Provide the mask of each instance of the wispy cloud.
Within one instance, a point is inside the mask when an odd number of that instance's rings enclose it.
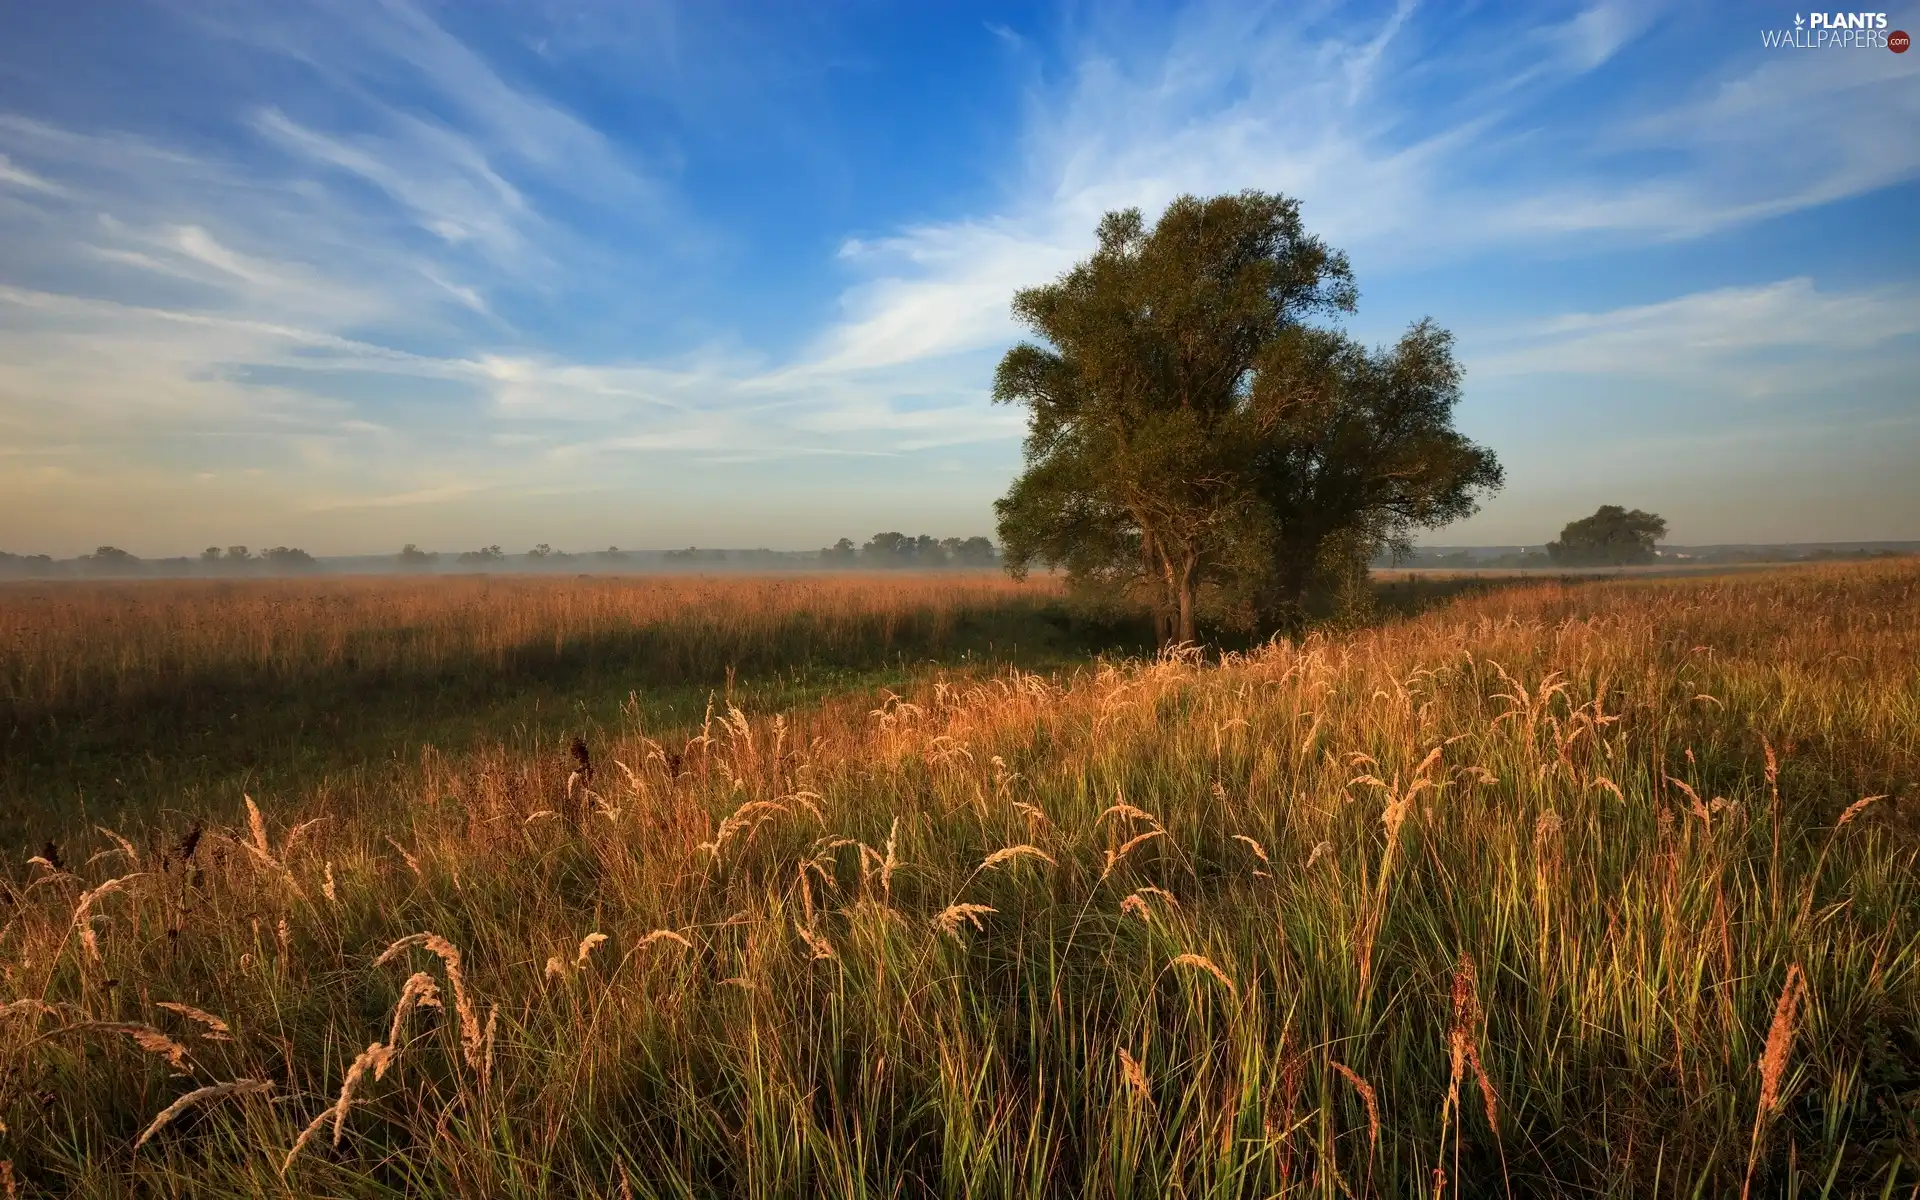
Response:
[[[1703,54],[1688,72],[1634,73],[1687,11],[1630,0],[1456,13],[1405,1],[1367,6],[1199,3],[1163,19],[1103,9],[1032,29],[982,28],[1035,73],[994,189],[946,212],[864,208],[810,244],[840,248],[794,269],[828,279],[825,302],[771,330],[726,308],[689,314],[678,303],[714,253],[713,206],[686,192],[672,142],[702,122],[680,14],[662,8],[620,19],[653,75],[632,85],[685,124],[659,131],[631,115],[597,125],[552,94],[557,80],[452,32],[471,13],[410,3],[179,4],[180,20],[259,71],[209,99],[193,123],[84,124],[36,110],[0,112],[0,452],[59,472],[35,486],[145,488],[156,497],[182,480],[231,507],[227,486],[272,489],[287,513],[502,511],[517,500],[695,477],[706,467],[783,463],[824,490],[868,470],[918,479],[932,458],[996,464],[963,480],[978,514],[1013,464],[1021,415],[987,402],[993,358],[1014,337],[1010,294],[1055,276],[1086,252],[1101,213],[1132,204],[1154,213],[1175,195],[1258,187],[1300,196],[1310,228],[1353,252],[1364,282],[1442,265],[1464,277],[1484,257],[1543,252],[1568,259],[1721,233],[1920,178],[1920,61],[1907,56]],[[1793,277],[1528,321],[1468,340],[1474,381],[1619,374],[1775,394],[1812,385],[1824,354],[1882,366],[1909,354],[1920,297],[1910,288],[1836,287],[1786,268]],[[563,21],[553,12],[523,17],[548,64]],[[616,330],[586,347],[574,328],[591,320]]]
[[[1564,314],[1481,340],[1487,350],[1470,358],[1475,376],[1594,374],[1704,381],[1726,388],[1777,390],[1787,385],[1781,370],[1794,364],[1828,379],[1847,369],[1857,353],[1920,334],[1920,291],[1908,286],[1822,292],[1810,278],[1799,277],[1757,286],[1714,289],[1653,303],[1597,312]]]

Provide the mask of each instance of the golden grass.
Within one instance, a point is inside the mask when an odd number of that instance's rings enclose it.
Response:
[[[409,578],[376,577],[309,580],[0,583],[0,707],[28,713],[138,696],[212,674],[292,682],[347,668],[364,674],[498,667],[518,653],[558,654],[601,639],[671,624],[675,634],[663,651],[692,667],[747,646],[792,642],[795,623],[806,626],[808,646],[886,639],[921,611],[941,620],[962,609],[1058,594],[1057,586],[1042,577],[1020,584],[992,572],[813,576],[536,578],[493,577]]]
[[[1276,645],[1208,666],[1188,657],[1094,667],[1066,680],[1017,673],[937,680],[878,707],[863,695],[788,714],[729,714],[682,743],[631,732],[595,743],[588,808],[568,794],[576,756],[483,748],[394,770],[383,794],[257,793],[259,823],[212,831],[187,854],[174,827],[121,828],[90,864],[9,866],[0,926],[0,1154],[33,1189],[94,1195],[421,1194],[1381,1195],[1903,1194],[1920,1180],[1920,876],[1920,569],[1894,563],[1695,580],[1516,587],[1382,628]],[[219,1087],[270,1083],[274,1103],[207,1104]],[[175,1041],[151,1021],[167,1013],[230,1038]],[[176,1065],[125,1034],[137,1025],[182,1048]],[[419,950],[435,956],[403,979],[388,968]]]

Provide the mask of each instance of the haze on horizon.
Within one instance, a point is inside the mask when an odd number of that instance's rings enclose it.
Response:
[[[1499,453],[1509,484],[1476,518],[1429,534],[1436,545],[1539,544],[1604,502],[1661,512],[1675,544],[1920,540],[1920,236],[1920,57],[1877,50],[1767,50],[1761,36],[1791,11],[1614,0],[1494,9],[1206,4],[1093,13],[1072,5],[847,6],[828,12],[708,4],[103,2],[10,7],[0,29],[0,550],[68,556],[110,541],[149,558],[235,543],[299,545],[319,555],[487,545],[816,547],[881,529],[991,535],[992,503],[1019,467],[1022,412],[987,403],[993,363],[1015,336],[1007,302],[1086,254],[1103,211],[1251,187],[1299,196],[1309,228],[1350,253],[1362,294],[1353,332],[1383,342],[1427,314],[1457,334],[1468,375],[1459,428]]]

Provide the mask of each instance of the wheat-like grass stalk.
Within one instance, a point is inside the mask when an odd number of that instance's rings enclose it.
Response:
[[[337,1147],[343,1138],[345,1121],[351,1107],[353,1095],[361,1080],[370,1072],[384,1073],[387,1062],[394,1053],[391,1048],[376,1042],[371,1044],[355,1058],[344,1079],[337,1100],[317,1116],[299,1134],[282,1163],[280,1174],[285,1176],[302,1150],[330,1120],[333,1125],[332,1144]]]
[[[374,967],[384,966],[412,946],[423,946],[442,960],[455,1001],[455,1009],[460,1021],[464,1055],[470,1067],[478,1070],[483,1032],[464,979],[461,952],[448,940],[434,932],[420,932],[397,939],[375,960]]]
[[[275,1085],[272,1081],[248,1078],[209,1085],[191,1091],[177,1099],[158,1114],[133,1143],[132,1150],[137,1151],[176,1118],[192,1107],[223,1097],[261,1094],[272,1090]]]
[[[684,948],[691,949],[693,944],[690,940],[677,931],[666,929],[657,929],[647,934],[637,942],[637,948],[646,948],[661,942],[673,942]]]
[[[577,951],[574,965],[576,969],[582,969],[587,965],[593,952],[601,945],[609,940],[608,935],[598,932],[591,932],[581,939]]]
[[[141,856],[133,843],[119,833],[103,826],[95,826],[96,830],[103,834],[116,843],[117,852],[121,853],[131,866],[138,866],[141,860]]]
[[[1104,882],[1134,849],[1149,841],[1165,836],[1165,830],[1156,828],[1131,838],[1116,850],[1107,850],[1104,865],[1099,881]]]
[[[134,1042],[141,1049],[164,1059],[176,1069],[184,1069],[189,1052],[186,1047],[162,1031],[148,1024],[136,1022],[82,1021],[65,1026],[60,1032],[85,1032],[94,1031],[124,1035]]]
[[[1806,988],[1803,971],[1797,963],[1789,966],[1786,979],[1776,1004],[1762,1056],[1758,1064],[1761,1077],[1761,1086],[1750,1143],[1750,1151],[1742,1193],[1742,1200],[1747,1199],[1763,1143],[1764,1133],[1780,1100],[1781,1084],[1785,1077],[1796,1028],[1797,1012]]]
[[[1109,817],[1118,817],[1123,820],[1142,821],[1158,826],[1160,823],[1154,815],[1125,801],[1119,801],[1102,812],[1095,822],[1096,826],[1105,823]]]
[[[1133,1093],[1150,1109],[1155,1108],[1150,1081],[1141,1063],[1132,1056],[1126,1048],[1120,1047],[1118,1052],[1123,1078]]]
[[[389,1046],[398,1047],[402,1029],[409,1015],[417,1008],[443,1008],[437,985],[431,976],[423,972],[416,972],[407,979],[403,986],[394,1010],[387,1042]],[[376,1078],[384,1073],[384,1064],[377,1069]]]
[[[977,871],[985,871],[1025,857],[1037,858],[1046,862],[1050,865],[1058,865],[1053,857],[1037,847],[1029,844],[1020,844],[1003,848],[995,851],[983,859]]]
[[[331,819],[330,815],[321,815],[301,823],[293,828],[283,840],[280,859],[284,863],[291,859],[292,854],[310,830]]]
[[[1237,1000],[1238,992],[1236,984],[1220,967],[1205,956],[1190,952],[1178,955],[1172,961],[1172,965],[1194,967],[1210,975],[1223,985]]]
[[[411,870],[416,878],[424,878],[420,860],[390,835],[383,835],[384,840],[398,852]]]
[[[950,905],[934,918],[932,923],[936,929],[958,940],[962,926],[969,923],[978,931],[984,931],[984,926],[980,919],[984,915],[994,914],[997,910],[989,906],[977,904],[957,903]]]
[[[1842,828],[1861,815],[1876,802],[1888,798],[1883,794],[1864,797],[1850,805],[1842,814],[1836,823],[1835,830]]]
[[[1368,1117],[1370,1138],[1370,1152],[1377,1148],[1381,1130],[1380,1113],[1375,1090],[1366,1080],[1350,1067],[1338,1061],[1329,1059],[1329,1066],[1346,1079],[1353,1087],[1362,1100]]]
[[[250,795],[243,795],[248,814],[253,849],[267,862],[279,865],[272,853],[264,820],[260,809]]]
[[[87,915],[95,904],[101,899],[122,890],[131,882],[146,876],[148,872],[136,872],[106,880],[92,889],[82,893],[77,900],[72,917],[72,927],[76,929],[81,928],[85,923]]]
[[[203,1026],[205,1031],[201,1035],[204,1040],[215,1041],[231,1041],[231,1029],[223,1019],[197,1008],[179,1002],[157,1002],[156,1007],[176,1013]]]

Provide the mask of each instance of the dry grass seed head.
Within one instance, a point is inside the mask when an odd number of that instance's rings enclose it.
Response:
[[[1164,830],[1157,828],[1131,838],[1116,850],[1107,851],[1105,864],[1100,878],[1103,882],[1134,849],[1148,841],[1165,836]]]
[[[1096,820],[1096,826],[1105,822],[1108,818],[1117,816],[1124,820],[1143,821],[1156,826],[1160,824],[1154,815],[1124,801],[1119,801],[1104,811]]]
[[[1133,1057],[1125,1048],[1121,1047],[1118,1052],[1123,1077],[1130,1088],[1150,1109],[1154,1106],[1150,1083],[1142,1064]]]
[[[157,1002],[156,1007],[173,1012],[199,1024],[204,1027],[203,1039],[213,1041],[232,1041],[230,1026],[222,1019],[195,1007],[176,1002]]]
[[[994,852],[985,858],[978,869],[984,871],[1024,857],[1031,857],[1040,859],[1051,865],[1057,865],[1055,859],[1037,847],[1026,844],[1020,844],[1003,848]]]
[[[146,872],[135,872],[107,880],[94,888],[82,893],[76,902],[72,920],[73,927],[78,928],[83,926],[90,910],[100,899],[124,889],[126,885],[134,880],[145,877]]]
[[[1806,988],[1804,976],[1798,964],[1789,966],[1787,978],[1776,1004],[1759,1067],[1761,1075],[1760,1111],[1770,1112],[1779,1100],[1780,1085],[1785,1075],[1796,1025],[1797,1010]]]
[[[96,1031],[121,1034],[127,1037],[143,1050],[165,1059],[176,1069],[185,1069],[188,1052],[187,1048],[153,1026],[135,1022],[86,1021],[66,1026],[66,1031]]]
[[[272,1090],[275,1085],[271,1081],[255,1079],[239,1079],[206,1086],[191,1091],[177,1099],[159,1113],[134,1142],[132,1149],[136,1151],[182,1113],[195,1106],[222,1097],[264,1093]]]
[[[575,961],[575,968],[583,968],[587,965],[594,950],[609,940],[606,934],[598,932],[592,932],[582,938],[578,946]]]
[[[681,934],[675,931],[666,929],[657,929],[643,936],[636,945],[640,948],[646,948],[664,941],[670,941],[679,945],[684,948],[692,948],[692,942]]]
[[[1343,1063],[1329,1059],[1329,1066],[1344,1077],[1355,1089],[1362,1101],[1368,1116],[1370,1139],[1370,1148],[1377,1148],[1381,1127],[1380,1114],[1375,1091],[1362,1076]]]
[[[809,958],[814,961],[835,959],[836,955],[831,943],[822,935],[796,922],[795,929],[809,950]]]
[[[443,1008],[437,985],[431,976],[423,972],[416,972],[407,979],[396,1004],[390,1028],[388,1045],[398,1047],[401,1033],[407,1018],[415,1008]],[[385,1072],[383,1066],[376,1072],[376,1079]]]
[[[949,906],[934,918],[933,925],[942,932],[958,940],[962,926],[969,923],[978,931],[984,931],[981,916],[992,914],[998,911],[988,905],[957,903]]]
[[[250,795],[243,795],[248,814],[253,847],[263,858],[273,861],[264,820],[260,810]]]
[[[1842,814],[1835,826],[1836,830],[1845,826],[1850,822],[1861,815],[1868,808],[1876,802],[1887,798],[1887,795],[1873,795],[1861,799],[1850,805]]]
[[[1206,972],[1227,988],[1229,992],[1237,998],[1237,987],[1230,977],[1217,965],[1202,955],[1191,953],[1184,953],[1171,960],[1174,966],[1191,966]]]
[[[1244,835],[1234,834],[1231,839],[1243,843],[1248,846],[1252,853],[1264,864],[1270,864],[1271,860],[1261,843],[1251,837]]]
[[[442,960],[454,998],[456,1011],[460,1021],[464,1054],[470,1067],[478,1068],[483,1032],[466,986],[460,950],[443,937],[434,932],[420,932],[396,940],[375,960],[374,967],[384,966],[413,946],[423,946]]]

